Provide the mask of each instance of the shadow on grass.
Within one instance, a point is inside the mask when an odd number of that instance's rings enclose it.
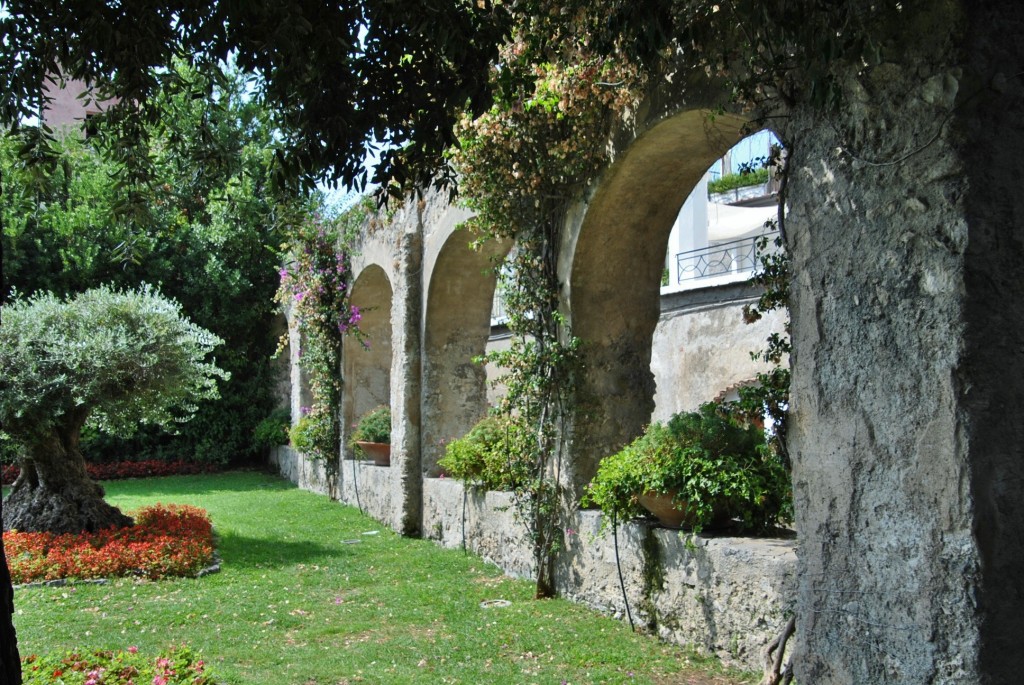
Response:
[[[230,532],[218,532],[217,551],[225,568],[244,570],[282,568],[300,564],[326,563],[356,556],[355,551],[345,547],[331,548],[308,541],[290,541],[251,537]]]

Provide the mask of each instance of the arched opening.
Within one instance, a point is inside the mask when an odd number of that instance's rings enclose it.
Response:
[[[742,138],[709,168],[686,199],[676,219],[669,238],[660,299],[660,318],[653,335],[651,369],[656,385],[652,420],[666,421],[675,413],[696,410],[701,404],[721,398],[721,389],[738,386],[770,369],[766,363],[751,358],[751,352],[763,350],[770,333],[784,331],[785,311],[769,311],[757,322],[744,323],[744,306],[756,304],[761,291],[750,287],[749,280],[760,267],[758,242],[765,238],[768,250],[775,250],[774,240],[777,235],[778,181],[764,163],[768,162],[779,139],[767,129]]]
[[[445,443],[466,433],[477,421],[485,416],[488,406],[487,372],[483,365],[472,360],[484,354],[491,330],[491,315],[496,282],[495,261],[508,251],[508,243],[490,240],[477,250],[470,245],[471,235],[457,229],[448,236],[440,250],[430,276],[427,295],[424,342],[422,439],[421,446],[423,474],[429,477],[437,475],[437,461],[444,455]]]
[[[600,460],[640,434],[654,412],[655,379],[651,369],[652,338],[660,316],[660,292],[669,236],[686,198],[702,180],[710,166],[740,139],[744,119],[727,115],[710,118],[706,111],[688,111],[661,122],[637,138],[611,167],[590,202],[578,230],[569,279],[570,316],[573,334],[582,340],[585,369],[581,382],[580,408],[575,420],[571,483],[578,489],[591,479]]]
[[[343,344],[343,436],[350,435],[353,427],[362,415],[379,405],[390,405],[391,393],[390,383],[392,360],[392,324],[391,319],[393,291],[389,280],[383,269],[377,265],[370,265],[363,269],[353,284],[351,295],[351,305],[359,308],[362,318],[359,325],[364,337],[362,342],[351,336],[346,337]],[[351,457],[355,456],[346,444],[343,448],[345,454]]]

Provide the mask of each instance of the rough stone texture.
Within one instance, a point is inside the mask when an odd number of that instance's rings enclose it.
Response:
[[[961,125],[965,138],[963,154],[969,184],[964,204],[968,227],[968,242],[965,254],[966,328],[962,394],[971,467],[970,498],[975,506],[973,530],[980,555],[982,578],[976,597],[983,620],[979,669],[988,683],[1018,682],[1024,672],[1024,652],[1019,643],[1024,631],[1024,588],[1020,582],[1024,556],[1024,428],[1019,409],[1024,405],[1024,279],[1020,278],[1024,255],[1024,198],[1015,179],[1024,145],[1024,84],[1021,79],[1021,67],[1024,63],[1024,6],[1014,2],[971,3],[968,8],[967,62],[961,100],[965,108]],[[970,94],[981,91],[983,95],[968,103]]]
[[[752,381],[757,373],[767,371],[769,365],[751,360],[750,352],[764,348],[769,333],[783,331],[785,314],[780,311],[771,312],[754,324],[743,324],[743,305],[757,301],[756,293],[743,283],[735,285],[693,290],[662,297],[662,312],[653,335],[651,365],[656,387],[651,420],[666,421],[675,413],[696,410],[702,403],[714,400],[728,390]]]
[[[270,465],[283,477],[305,490],[329,496],[336,496],[332,489],[323,464],[310,459],[296,450],[288,446],[278,446],[271,449],[270,454]]]
[[[759,651],[781,627],[795,595],[796,560],[793,541],[695,537],[694,548],[689,550],[679,532],[630,523],[619,530],[619,555],[633,619],[668,641],[695,646],[750,669],[760,668]],[[509,493],[468,491],[451,479],[427,479],[424,484],[424,535],[450,548],[466,547],[513,575],[532,578],[532,557],[523,526],[516,522]],[[599,538],[601,515],[595,511],[576,512],[556,573],[558,594],[625,619],[625,608],[619,583],[611,532]],[[651,584],[656,566],[663,570],[659,582]]]
[[[396,285],[392,313],[393,351],[391,378],[391,408],[393,416],[391,442],[391,486],[389,490],[392,508],[391,526],[404,534],[418,534],[420,527],[422,471],[420,438],[422,329],[421,324],[423,297],[422,273],[424,246],[420,203],[413,205],[407,203],[389,227],[397,234],[395,258],[398,263]]]
[[[801,142],[794,148],[789,242],[794,256],[792,450],[798,527],[801,533],[796,666],[798,681],[818,683],[1017,683],[1024,666],[1019,640],[1024,628],[1019,581],[1022,558],[1021,452],[1022,290],[1020,275],[1022,199],[1011,180],[1021,148],[1022,89],[1018,75],[992,91],[1000,73],[1017,72],[1022,61],[1020,4],[994,2],[964,18],[955,3],[941,3],[903,28],[899,38],[904,52],[895,60],[845,82],[843,115],[824,117],[804,110],[792,118],[787,135]],[[971,70],[956,62],[964,54],[972,56]]]
[[[448,205],[443,198],[433,195],[426,203],[424,225],[427,249],[424,276],[427,283],[424,334],[422,413],[422,469],[426,476],[438,475],[437,460],[444,455],[444,444],[464,434],[487,413],[487,370],[473,359],[484,354],[490,332],[490,318],[496,282],[495,261],[508,252],[508,242],[489,241],[476,250],[469,245],[475,236],[466,230],[457,230],[457,226],[470,216],[468,212]]]
[[[394,528],[401,523],[398,507],[402,500],[395,500],[395,475],[394,466],[388,467],[375,466],[372,462],[345,459],[341,464],[342,484],[340,496],[341,501],[358,508],[364,513]]]

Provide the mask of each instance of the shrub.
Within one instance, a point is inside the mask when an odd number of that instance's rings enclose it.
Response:
[[[509,448],[509,443],[516,428],[508,418],[493,416],[482,419],[464,436],[447,444],[445,456],[439,461],[439,466],[451,477],[492,490],[513,490],[522,485],[529,477],[529,469],[512,458],[513,453]]]
[[[134,478],[144,478],[177,475],[190,475],[215,472],[219,468],[217,464],[180,461],[172,461],[144,460],[146,461],[129,461],[97,464],[87,463],[85,467],[89,477],[95,480],[116,480]],[[3,485],[12,485],[20,474],[20,468],[16,465],[7,465],[0,468],[0,479]]]
[[[757,185],[765,183],[769,180],[769,169],[765,168],[761,168],[742,173],[727,174],[708,183],[708,193],[713,194],[725,192],[739,188]]]
[[[309,414],[301,418],[289,431],[289,441],[292,447],[298,451],[313,458],[327,458],[327,454],[323,452],[323,446],[334,428],[328,415],[324,414]]]
[[[594,479],[587,487],[582,503],[599,507],[608,516],[604,524],[643,514],[637,496],[650,491],[661,493],[675,492],[675,502],[686,505],[690,524],[697,532],[723,514],[736,519],[742,529],[762,533],[791,517],[792,507],[788,473],[766,444],[763,432],[754,426],[744,425],[723,413],[717,405],[708,402],[695,412],[677,414],[665,425],[655,422],[636,440],[618,453],[603,460]]]
[[[290,412],[285,409],[276,409],[271,415],[260,421],[254,429],[254,441],[256,446],[261,449],[270,449],[277,446],[290,444]]]
[[[391,414],[389,406],[379,406],[369,411],[361,417],[351,439],[352,443],[359,442],[391,443]]]

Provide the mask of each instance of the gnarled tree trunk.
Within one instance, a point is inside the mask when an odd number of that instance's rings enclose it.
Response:
[[[72,533],[133,525],[132,519],[104,501],[104,489],[88,476],[79,446],[79,436],[84,417],[79,421],[71,421],[53,434],[29,446],[21,464],[21,473],[3,507],[3,529],[36,532]]]

